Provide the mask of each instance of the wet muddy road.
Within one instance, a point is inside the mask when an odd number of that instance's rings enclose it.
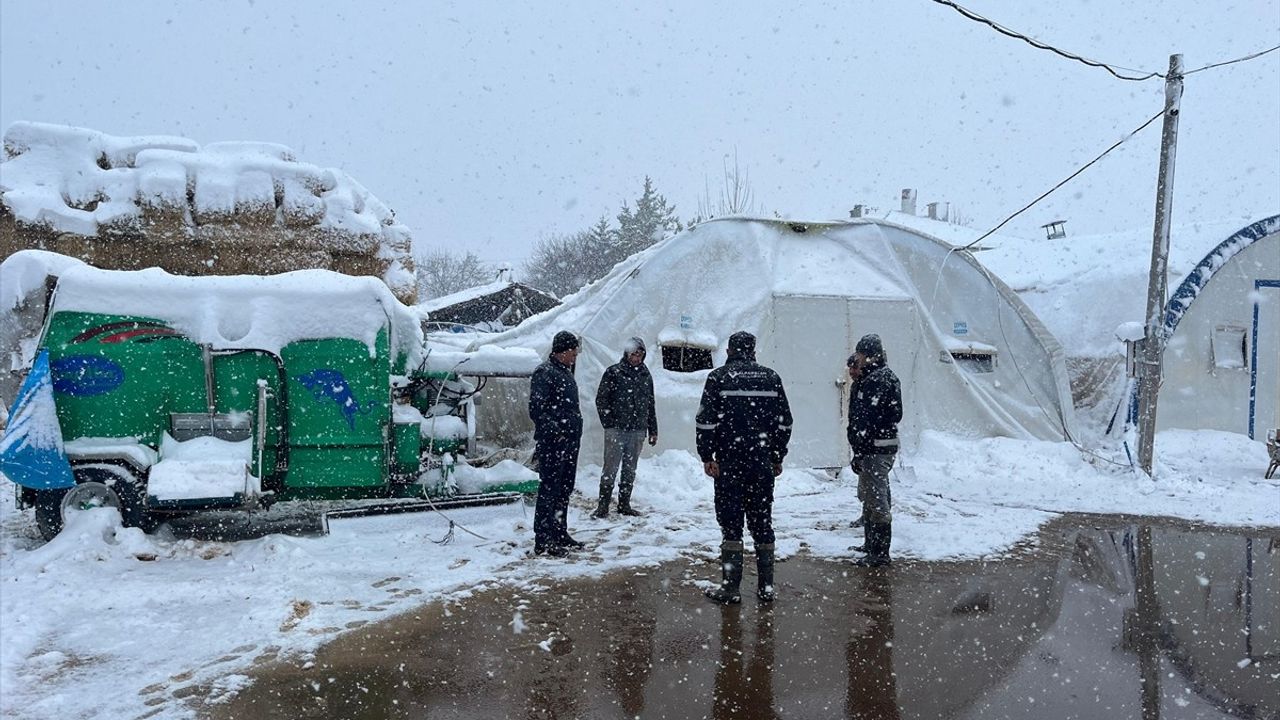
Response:
[[[715,563],[685,562],[527,591],[491,590],[459,604],[437,605],[350,633],[320,650],[310,668],[286,662],[257,672],[252,686],[212,713],[213,718],[875,718],[1280,718],[1280,537],[1275,530],[1223,531],[1155,520],[1075,517],[1046,526],[1035,544],[997,562],[930,563],[902,562],[887,570],[864,570],[837,562],[795,557],[778,565],[780,599],[770,607],[755,603],[750,556],[742,607],[720,608],[703,599],[696,583],[718,573]]]

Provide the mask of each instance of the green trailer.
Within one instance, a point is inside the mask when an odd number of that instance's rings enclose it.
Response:
[[[467,452],[471,385],[449,371],[428,372],[419,316],[396,300],[379,280],[307,270],[270,277],[176,277],[158,270],[115,272],[83,267],[63,274],[52,296],[38,348],[47,354],[57,418],[74,482],[36,479],[19,485],[20,503],[34,507],[41,532],[49,538],[58,532],[68,509],[106,503],[119,507],[126,524],[145,527],[171,515],[209,509],[254,508],[282,500],[425,497],[457,500],[449,470]],[[537,490],[533,480],[488,488],[462,499],[479,501]]]

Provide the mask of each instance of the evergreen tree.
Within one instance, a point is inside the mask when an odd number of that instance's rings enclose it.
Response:
[[[618,245],[621,255],[618,260],[639,252],[683,229],[673,206],[668,205],[666,198],[656,191],[650,178],[646,175],[641,197],[637,199],[633,211],[625,202],[618,216],[619,227],[617,231]]]
[[[584,255],[582,261],[589,276],[588,282],[598,279],[608,273],[620,258],[617,232],[610,227],[607,216],[602,215],[596,224],[583,233],[583,247]]]

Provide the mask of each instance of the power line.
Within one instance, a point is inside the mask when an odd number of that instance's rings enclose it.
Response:
[[[1013,30],[969,10],[950,0],[932,0],[933,2],[953,8],[965,17],[988,26],[1000,33],[1009,37],[1021,40],[1039,49],[1046,50],[1068,59],[1093,67],[1104,69],[1118,79],[1130,81],[1143,81],[1153,78],[1164,78],[1163,74],[1156,72],[1151,72],[1138,76],[1134,76],[1121,74],[1118,70],[1141,73],[1145,71],[1114,66],[1098,61],[1089,59],[1060,49]]]
[[[1257,58],[1280,49],[1280,44],[1262,51],[1231,60],[1215,63],[1193,70],[1184,73],[1184,77],[1199,72],[1210,69],[1229,65]]]
[[[1093,159],[1078,169],[1066,178],[1025,206],[1006,218],[1001,222],[978,238],[959,249],[967,250],[994,233],[1014,218],[1026,211],[1067,183],[1144,129],[1157,119],[1164,115],[1163,109],[1137,128],[1122,138]]]

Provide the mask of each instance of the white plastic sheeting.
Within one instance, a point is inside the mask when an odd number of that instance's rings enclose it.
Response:
[[[1018,297],[968,255],[935,238],[879,219],[823,224],[734,218],[703,223],[619,264],[610,274],[566,299],[563,305],[512,330],[473,343],[532,347],[545,356],[555,332],[566,329],[581,335],[582,350],[576,371],[586,424],[582,462],[597,462],[601,435],[592,402],[603,368],[619,360],[626,339],[638,335],[650,345],[646,362],[654,376],[660,429],[658,448],[693,449],[693,417],[707,373],[663,370],[661,344],[684,336],[700,345],[714,339],[713,363],[723,365],[727,336],[740,329],[757,334],[759,361],[776,368],[784,380],[796,419],[789,466],[838,466],[848,460],[844,432],[847,387],[845,360],[862,334],[876,332],[883,337],[890,365],[901,378],[906,409],[901,433],[910,448],[924,429],[939,429],[964,435],[1062,439],[1073,432],[1074,419],[1061,348]],[[481,435],[513,442],[530,429],[526,415],[527,381],[490,382],[479,419]],[[988,373],[955,361],[953,347],[994,348],[995,358]]]

